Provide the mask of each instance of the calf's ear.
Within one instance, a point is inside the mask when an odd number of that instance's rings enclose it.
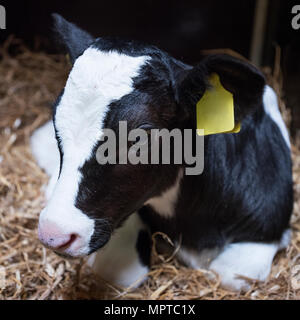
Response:
[[[67,21],[63,17],[56,13],[52,14],[54,22],[54,31],[57,37],[59,43],[63,45],[70,57],[71,63],[73,64],[77,57],[82,54],[85,49],[89,47],[89,45],[93,42],[94,38],[90,34],[76,26],[76,25]]]
[[[177,82],[177,98],[179,103],[184,106],[188,114],[195,114],[196,110],[196,105],[203,96],[206,91],[211,89],[211,85],[210,80],[213,75],[218,74],[221,85],[227,90],[232,93],[234,104],[234,113],[235,121],[240,122],[246,116],[254,112],[257,108],[261,107],[265,83],[265,79],[262,73],[254,66],[247,62],[225,54],[223,54],[205,56],[198,65],[191,69],[183,72]],[[220,108],[222,108],[222,101],[220,101]]]

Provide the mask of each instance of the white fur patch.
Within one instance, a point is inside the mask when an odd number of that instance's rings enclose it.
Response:
[[[133,91],[132,79],[137,76],[142,65],[150,58],[146,56],[132,57],[114,52],[102,52],[94,48],[88,48],[76,61],[69,75],[64,92],[56,111],[55,122],[56,128],[61,141],[63,152],[63,161],[62,170],[47,206],[40,215],[40,225],[50,223],[58,225],[66,233],[74,233],[78,235],[82,247],[78,247],[79,241],[75,241],[68,249],[67,253],[78,256],[88,253],[90,239],[94,231],[94,221],[74,206],[80,182],[82,178],[79,169],[90,157],[94,146],[99,140],[103,133],[103,123],[110,103]]]
[[[290,143],[288,131],[286,126],[284,122],[278,106],[277,98],[276,94],[273,89],[269,86],[265,86],[265,91],[263,97],[264,110],[278,126],[287,145],[290,149]]]
[[[59,161],[60,157],[54,130],[53,121],[48,121],[48,122],[36,130],[35,130],[30,139],[31,149],[33,155],[37,161],[38,165],[43,169],[44,169],[49,176],[52,176],[59,166]]]
[[[133,285],[136,287],[144,280],[146,275],[148,272],[148,267],[141,264],[136,248],[136,244],[139,231],[145,228],[138,215],[134,212],[127,220],[121,228],[115,231],[108,243],[98,252],[95,253],[89,258],[88,263],[97,275],[111,283],[126,287]]]
[[[221,249],[205,249],[200,252],[200,253],[194,250],[185,248],[186,247],[180,247],[180,248],[177,254],[178,258],[187,265],[192,268],[197,269],[208,269],[209,266],[213,259],[216,258],[219,253],[220,253]]]
[[[279,244],[279,248],[278,248],[279,250],[286,249],[289,245],[291,241],[292,236],[292,232],[291,229],[287,229],[283,234],[281,238],[281,240]]]
[[[250,286],[244,279],[238,278],[238,276],[245,276],[245,277],[261,281],[265,281],[270,273],[273,259],[278,249],[278,244],[249,243],[245,242],[246,243],[234,243],[225,247],[223,251],[210,265],[210,269],[216,271],[220,276],[222,285],[227,288],[234,290],[248,290]]]
[[[53,121],[48,121],[48,122],[36,130],[33,134],[30,139],[31,149],[32,153],[38,164],[41,168],[45,170],[50,177],[50,179],[45,191],[46,195],[46,199],[49,200],[52,194],[59,175],[60,157],[54,130]]]
[[[180,184],[184,173],[183,170],[184,169],[180,169],[176,180],[173,186],[168,189],[161,194],[160,196],[154,197],[148,200],[145,204],[145,205],[149,205],[160,215],[165,218],[169,218],[173,216],[174,214],[174,210],[178,197],[178,195],[180,191]]]
[[[55,186],[59,176],[59,170],[60,166],[58,165],[55,170],[51,177],[50,178],[47,186],[45,190],[45,192],[46,200],[49,201],[52,195],[55,188]]]
[[[244,276],[255,280],[264,281],[267,279],[271,269],[273,259],[277,251],[287,247],[290,241],[291,235],[291,230],[286,230],[283,234],[280,242],[275,242],[270,244],[249,242],[239,243],[232,243],[225,246],[222,250],[216,249],[206,249],[199,253],[194,250],[190,250],[183,247],[178,251],[178,257],[189,266],[196,269],[210,269],[220,274],[222,286],[233,290],[247,290],[251,287],[246,280],[239,278],[239,276]]]

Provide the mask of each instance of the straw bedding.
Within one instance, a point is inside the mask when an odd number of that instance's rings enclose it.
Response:
[[[16,40],[11,38],[0,50],[0,257],[0,299],[104,299],[108,298],[119,299],[300,299],[300,293],[300,141],[296,141],[292,146],[294,166],[295,195],[294,212],[292,219],[293,236],[291,244],[288,249],[279,253],[274,261],[271,275],[266,283],[259,283],[249,279],[252,288],[246,293],[237,293],[220,288],[218,276],[204,270],[191,270],[181,265],[171,256],[167,257],[159,256],[153,251],[154,262],[147,281],[138,289],[116,287],[95,278],[83,260],[65,260],[46,249],[39,243],[37,236],[37,223],[39,213],[44,204],[44,196],[41,187],[47,183],[47,176],[37,165],[32,157],[29,146],[29,135],[50,117],[50,106],[64,84],[69,68],[64,56],[46,54],[29,50]],[[265,70],[270,80],[278,92],[281,87],[279,67],[272,74],[270,70]],[[289,114],[281,100],[281,106],[285,119],[289,122]],[[8,53],[13,49],[17,55]],[[156,238],[163,235],[157,234]]]

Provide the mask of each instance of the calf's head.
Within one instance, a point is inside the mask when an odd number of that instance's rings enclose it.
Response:
[[[140,208],[151,198],[159,195],[173,185],[180,169],[180,165],[107,164],[99,165],[96,158],[96,152],[101,143],[104,127],[118,132],[119,121],[126,121],[128,130],[139,128],[149,129],[154,128],[160,129],[187,128],[196,129],[196,104],[207,88],[209,75],[216,72],[220,77],[222,85],[234,94],[236,119],[240,120],[260,106],[264,84],[264,78],[255,68],[246,63],[228,56],[218,55],[203,58],[198,66],[193,68],[178,61],[159,49],[133,42],[114,39],[94,38],[58,15],[54,15],[55,28],[60,39],[68,51],[73,66],[65,86],[54,107],[53,118],[59,150],[61,155],[60,174],[51,198],[46,207],[41,213],[39,223],[39,238],[47,246],[62,254],[76,257],[86,255],[102,247],[109,239],[112,232],[132,213]]]

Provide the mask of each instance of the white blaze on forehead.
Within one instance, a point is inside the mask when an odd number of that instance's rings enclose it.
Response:
[[[87,253],[90,239],[94,231],[94,221],[75,207],[75,203],[81,176],[79,169],[91,156],[91,152],[103,133],[103,123],[111,102],[120,98],[133,91],[133,78],[138,76],[140,68],[151,58],[147,56],[133,57],[115,52],[103,52],[93,48],[88,48],[75,62],[67,81],[63,95],[58,105],[55,117],[55,123],[58,135],[60,138],[63,151],[63,164],[61,174],[48,205],[42,213],[40,219],[40,223],[53,222],[59,225],[64,232],[77,233],[83,240],[82,254]]]
[[[92,148],[102,135],[103,123],[110,103],[133,91],[133,78],[138,76],[140,68],[150,58],[146,56],[133,57],[115,52],[103,52],[93,48],[89,48],[76,61],[67,81],[64,93],[58,106],[55,118],[55,122],[58,133],[62,140],[62,145],[64,153],[69,154],[73,158],[74,154],[68,151],[75,146],[77,150],[76,155],[80,160],[80,164],[83,164],[86,159],[89,158]]]

